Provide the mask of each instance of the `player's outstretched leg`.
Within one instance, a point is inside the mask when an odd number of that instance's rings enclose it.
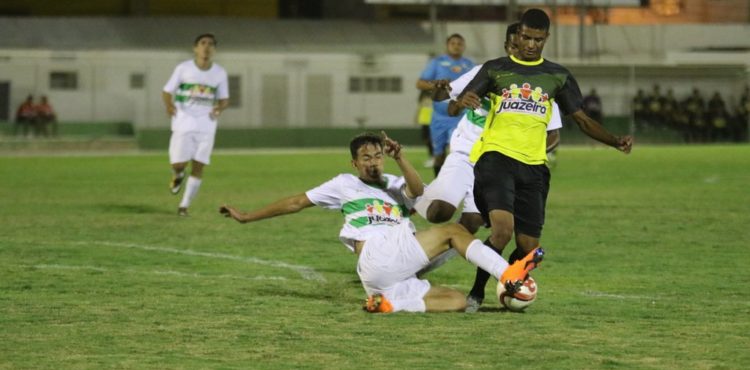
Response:
[[[429,264],[416,273],[417,277],[421,278],[428,273],[436,269],[444,264],[459,253],[453,248],[450,248],[437,256],[431,259]]]
[[[541,262],[544,256],[544,251],[540,246],[534,249],[523,258],[510,265],[503,273],[500,278],[500,283],[504,284],[508,292],[515,293],[521,286],[528,276],[529,272],[536,268]]]
[[[474,284],[466,298],[467,306],[465,312],[470,313],[474,313],[478,311],[482,304],[485,296],[485,287],[490,277],[490,273],[485,271],[477,266]],[[499,254],[502,254],[490,244],[489,238],[483,243]]]

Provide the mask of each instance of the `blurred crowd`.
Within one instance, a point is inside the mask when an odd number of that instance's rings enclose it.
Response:
[[[654,84],[650,94],[646,94],[643,89],[639,89],[631,101],[637,130],[671,129],[681,132],[686,142],[714,142],[718,141],[731,142],[747,141],[750,104],[750,87],[745,87],[738,100],[727,103],[719,91],[715,91],[706,102],[700,89],[694,88],[689,96],[680,98],[676,97],[671,88],[662,93],[660,85]]]
[[[16,112],[15,123],[13,130],[13,136],[20,135],[24,137],[40,137],[57,136],[57,119],[56,114],[46,96],[41,96],[38,103],[35,103],[33,95],[29,95],[23,103],[18,108]]]

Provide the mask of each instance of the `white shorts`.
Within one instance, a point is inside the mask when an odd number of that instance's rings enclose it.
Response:
[[[436,179],[428,185],[423,194],[416,203],[414,208],[422,217],[426,218],[426,213],[430,203],[434,200],[441,200],[451,204],[457,208],[463,199],[463,213],[479,213],[474,201],[473,190],[474,180],[473,165],[469,160],[469,155],[459,152],[451,152],[446,159]]]
[[[368,295],[380,293],[390,300],[405,300],[422,299],[432,285],[426,280],[417,279],[416,273],[429,264],[429,260],[410,228],[406,227],[392,227],[390,232],[372,237],[366,241],[362,249],[358,260],[357,271],[363,286]]]
[[[471,151],[475,143],[482,134],[483,128],[472,123],[465,114],[464,114],[453,133],[450,142],[450,148],[451,152],[459,152],[469,154]]]
[[[170,164],[187,162],[193,160],[207,165],[210,164],[210,158],[214,144],[214,138],[215,134],[211,132],[200,132],[192,131],[186,132],[178,131],[171,134],[169,149]]]

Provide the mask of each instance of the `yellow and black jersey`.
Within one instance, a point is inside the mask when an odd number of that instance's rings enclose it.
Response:
[[[496,151],[524,163],[532,165],[544,164],[546,160],[546,129],[552,115],[552,101],[557,103],[563,115],[569,115],[581,109],[582,97],[578,84],[568,70],[558,64],[541,59],[533,62],[525,62],[511,56],[500,58],[486,62],[464,91],[472,91],[481,97],[488,97],[492,103],[483,133],[472,150],[471,159],[474,163],[485,152]]]

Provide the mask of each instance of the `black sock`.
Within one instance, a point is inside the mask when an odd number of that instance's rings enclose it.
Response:
[[[517,247],[512,253],[509,257],[508,261],[510,265],[511,264],[512,264],[518,260],[519,260],[525,257],[527,253],[523,250],[522,249]]]
[[[469,294],[470,295],[477,298],[484,299],[485,293],[485,288],[488,281],[490,277],[490,273],[489,273],[478,267],[475,278],[474,284]],[[502,255],[501,250],[498,250],[493,246],[488,238],[484,243],[494,251],[500,255]]]

